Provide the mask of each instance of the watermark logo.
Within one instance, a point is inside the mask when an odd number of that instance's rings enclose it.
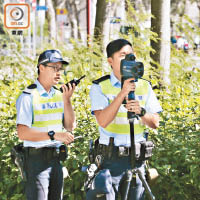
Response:
[[[9,29],[27,29],[30,25],[30,9],[29,4],[5,4],[4,7],[4,26]]]

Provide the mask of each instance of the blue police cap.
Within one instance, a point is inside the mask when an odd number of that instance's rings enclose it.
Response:
[[[67,61],[63,60],[61,53],[57,50],[47,50],[42,53],[40,55],[38,59],[38,63],[37,67],[38,66],[41,64],[54,63],[58,62],[62,62],[62,64],[70,64]]]

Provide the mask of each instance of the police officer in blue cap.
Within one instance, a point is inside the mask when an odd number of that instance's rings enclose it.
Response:
[[[115,200],[120,193],[124,192],[122,186],[126,184],[125,177],[126,171],[132,168],[131,164],[130,151],[131,144],[130,137],[130,129],[129,122],[127,118],[127,112],[134,112],[138,117],[134,124],[135,140],[136,144],[145,141],[144,132],[146,126],[155,129],[159,126],[159,113],[162,109],[149,82],[141,79],[137,82],[133,82],[134,78],[132,78],[125,80],[122,89],[121,86],[120,61],[128,54],[134,53],[131,43],[124,39],[118,39],[109,43],[107,47],[107,59],[112,69],[112,73],[94,81],[90,91],[91,105],[91,109],[96,119],[99,126],[99,130],[100,134],[99,143],[97,146],[97,154],[102,155],[101,159],[97,158],[100,170],[86,194],[86,200],[100,199]],[[130,185],[128,200],[140,200],[144,199],[144,188],[141,181],[136,173],[136,184]],[[135,162],[136,167],[139,168],[143,176],[145,175],[145,161],[137,160]],[[135,100],[128,100],[127,96],[131,91],[135,91]],[[126,107],[122,104],[125,98],[127,100]]]
[[[34,84],[32,84],[26,88],[17,100],[16,104],[17,112],[17,131],[19,139],[23,140],[23,143],[25,151],[25,171],[26,175],[25,192],[28,200],[61,200],[63,192],[63,173],[62,166],[60,162],[59,149],[65,145],[61,143],[68,144],[74,141],[74,137],[71,132],[76,127],[75,118],[75,114],[71,102],[71,98],[75,88],[75,85],[68,84],[69,87],[63,84],[62,87],[63,93],[54,87],[59,81],[64,68],[63,65],[67,65],[69,62],[64,61],[61,54],[58,50],[46,50],[39,56],[38,63],[38,77]]]

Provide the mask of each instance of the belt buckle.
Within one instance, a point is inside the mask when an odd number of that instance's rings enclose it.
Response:
[[[129,156],[129,148],[128,147],[120,146],[118,148],[118,156],[121,157],[125,156]]]

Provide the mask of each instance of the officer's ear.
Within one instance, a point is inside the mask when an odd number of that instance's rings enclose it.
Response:
[[[42,72],[45,70],[45,66],[41,64],[39,66],[39,71]]]
[[[107,60],[111,67],[112,67],[113,60],[112,57],[108,57]]]

